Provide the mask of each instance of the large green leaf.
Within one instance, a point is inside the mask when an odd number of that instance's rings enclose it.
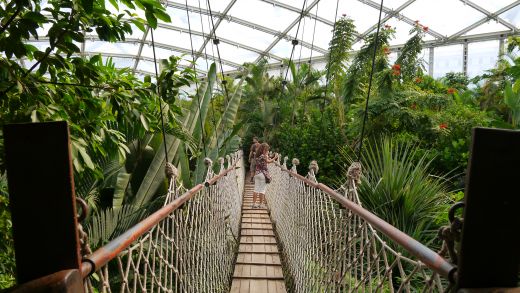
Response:
[[[169,160],[171,160],[175,157],[179,158],[178,152],[180,148],[181,140],[175,137],[166,134],[165,142],[161,145],[154,158],[136,194],[137,202],[141,205],[149,201],[156,192],[165,179],[164,168],[166,162],[165,149],[165,144],[169,155]],[[189,113],[187,113],[183,126],[187,129],[188,133],[193,135],[195,139],[200,140],[201,136],[195,136],[196,130],[200,128],[200,119],[202,119],[203,125],[208,109],[209,102],[211,98],[213,86],[216,79],[216,68],[215,64],[212,64],[208,73],[208,80],[207,84],[201,86],[201,89],[204,89],[203,100],[201,100],[199,104],[196,98],[192,101]],[[200,129],[198,133],[202,133]],[[187,170],[183,170],[183,172],[187,172]]]

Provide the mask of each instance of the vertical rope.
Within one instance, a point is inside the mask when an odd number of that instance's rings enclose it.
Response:
[[[313,52],[315,37],[316,28],[318,13],[319,5],[319,1],[316,5],[315,20],[313,31],[313,35],[311,45],[311,49],[309,61],[309,63],[312,67],[312,62]]]
[[[199,88],[198,84],[197,77],[195,79],[196,91],[196,95],[198,104],[199,112],[198,110],[199,117],[199,121],[201,129],[201,134],[204,152],[205,157],[207,157],[207,151],[206,147],[205,134],[202,120],[201,111],[201,107],[199,93]],[[190,42],[193,64],[196,73],[195,53],[194,52],[192,34],[189,13],[187,0],[185,0],[186,8],[186,12],[188,23]]]
[[[299,17],[298,24],[295,36],[296,38],[292,43],[293,47],[292,48],[288,65],[285,75],[284,80],[286,83],[288,73],[290,69],[290,64],[291,64],[295,49],[295,48],[298,43],[297,39],[301,23],[302,17],[303,19],[303,14],[305,9],[307,0],[304,0],[301,12]],[[285,87],[285,85],[283,85],[282,90],[282,94]]]
[[[323,114],[325,110],[325,100],[327,96],[330,76],[330,63],[331,59],[330,56],[331,52],[329,50],[329,57],[327,62],[327,66],[325,90],[323,98],[321,103],[321,107],[320,112],[321,112],[320,123],[320,137],[324,136],[323,135]],[[335,12],[335,15],[333,27],[333,32],[332,39],[334,39],[335,35],[335,31],[337,19],[339,4],[339,0],[337,0]],[[321,144],[325,141],[324,140],[320,140],[320,144]]]
[[[372,65],[369,80],[369,84],[366,101],[365,106],[362,128],[360,136],[360,143],[357,155],[357,161],[360,162],[363,143],[365,132],[365,127],[368,116],[368,108],[372,85],[374,71],[375,69],[375,61],[379,44],[379,35],[381,24],[381,20],[384,0],[381,0],[377,30],[376,31],[376,37],[374,49],[372,59]]]
[[[151,33],[152,44],[153,56],[154,60],[155,74],[157,85],[157,92],[159,103],[160,115],[161,123],[161,127],[163,138],[165,157],[166,162],[169,162],[168,153],[166,142],[166,135],[164,122],[163,107],[162,99],[160,95],[160,82],[158,74],[157,62],[156,55],[154,37],[153,30],[154,29],[150,28],[149,29]]]
[[[224,87],[226,100],[226,104],[230,103],[229,102],[229,97],[228,90],[224,81],[225,76],[223,70],[222,62],[219,48],[218,43],[214,45],[216,45],[217,53],[221,71],[221,73],[223,81],[222,83]],[[210,2],[211,1],[207,0],[208,9],[210,14],[210,18],[212,26],[213,35],[215,38],[215,40],[219,40],[218,39],[216,36],[216,31],[211,8]]]
[[[213,102],[213,98],[210,102],[211,107],[211,111],[212,121],[214,127],[214,131],[217,149],[217,156],[219,156],[220,152],[220,150],[218,138],[218,133],[216,125],[215,115],[215,111]],[[198,0],[199,14],[201,24],[202,34],[204,37],[205,35],[204,26],[202,17],[201,8],[201,4],[200,0]],[[207,50],[205,45],[204,48],[204,52],[206,67],[206,71],[209,72],[209,67],[207,55]]]

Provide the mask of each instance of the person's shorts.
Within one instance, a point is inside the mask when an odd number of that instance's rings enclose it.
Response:
[[[264,174],[263,173],[259,173],[254,176],[254,192],[256,193],[260,193],[265,195],[267,185]]]

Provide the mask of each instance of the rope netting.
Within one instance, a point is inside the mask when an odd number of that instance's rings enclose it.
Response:
[[[440,273],[445,277],[452,267],[435,253],[418,243],[412,243],[425,251],[426,258],[434,259],[439,267],[435,272],[385,235],[377,231],[366,219],[366,215],[360,216],[359,210],[363,210],[359,201],[356,187],[360,170],[349,170],[350,176],[341,194],[317,182],[314,175],[318,165],[311,162],[310,171],[306,178],[296,174],[297,160],[293,160],[293,168],[287,171],[285,159],[283,165],[270,165],[269,169],[273,178],[266,195],[271,211],[271,217],[274,222],[281,245],[286,274],[290,278],[288,286],[295,292],[442,292],[448,284],[447,279],[441,279]],[[398,230],[378,218],[388,228]]]
[[[212,162],[207,159],[208,171],[205,184],[200,184],[189,190],[177,185],[174,175],[170,181],[170,187],[163,208],[89,256],[83,261],[82,272],[84,276],[95,270],[85,281],[85,292],[225,292],[229,290],[238,243],[240,216],[244,177],[244,171],[241,152],[228,156],[228,169],[224,167],[224,159],[220,159],[220,174],[214,174],[212,170]],[[144,233],[144,225],[153,226],[150,230]]]

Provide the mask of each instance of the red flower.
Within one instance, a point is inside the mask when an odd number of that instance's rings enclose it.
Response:
[[[452,94],[456,93],[456,89],[454,88],[448,88],[447,91],[448,94]]]
[[[417,107],[416,103],[413,103],[410,107],[410,108],[415,110]]]
[[[430,29],[426,26],[423,26],[422,28],[424,32],[426,32]]]
[[[399,64],[394,64],[392,67],[393,70],[397,70],[400,71],[401,69],[401,65]]]
[[[390,29],[392,27],[390,25],[386,24],[385,24],[384,28],[386,29]]]
[[[417,20],[414,22],[418,25],[419,24],[419,20]]]
[[[384,54],[389,55],[391,52],[389,48],[387,47],[385,47],[383,48]]]
[[[346,14],[344,13],[341,15],[344,17],[346,17]]]
[[[414,81],[416,82],[414,83],[420,83],[424,80],[422,78],[418,77],[417,78],[416,77]]]
[[[439,125],[439,129],[447,129],[448,128],[448,124],[446,123],[442,123]]]

